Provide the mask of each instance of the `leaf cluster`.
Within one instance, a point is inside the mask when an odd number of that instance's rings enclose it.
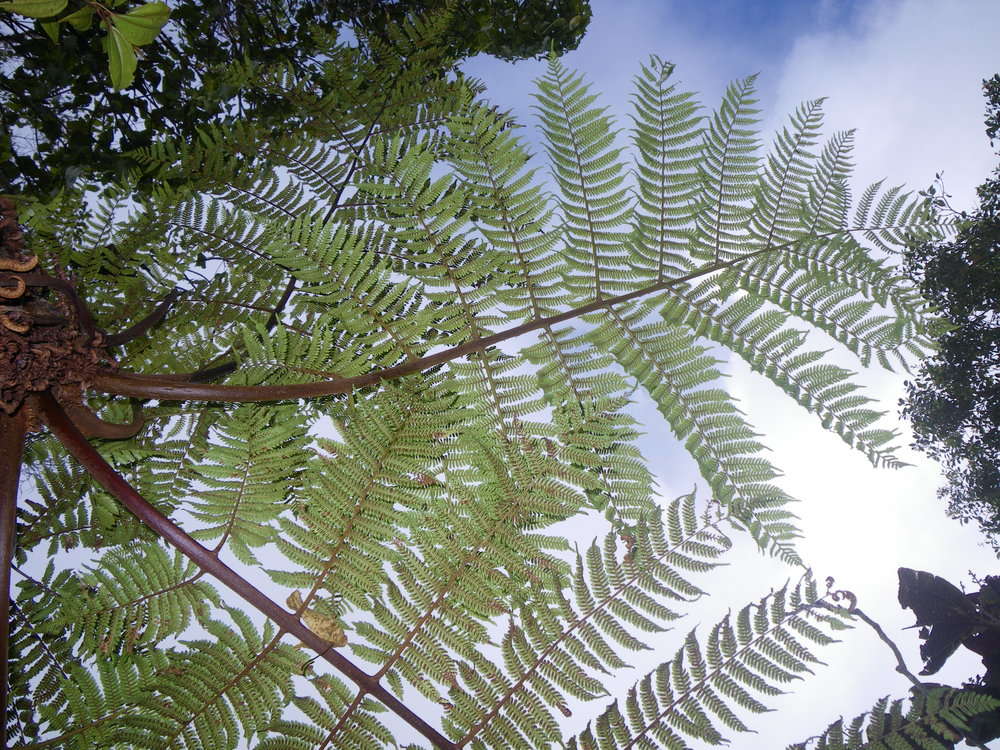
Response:
[[[976,523],[995,547],[1000,545],[1000,390],[997,386],[1000,356],[1000,168],[977,189],[980,205],[972,215],[965,217],[957,236],[948,242],[911,243],[905,251],[905,269],[927,298],[939,309],[951,327],[937,339],[938,351],[923,364],[916,378],[908,384],[906,397],[901,403],[903,415],[913,424],[915,447],[940,461],[944,466],[947,483],[938,493],[947,501],[951,516]],[[988,96],[988,130],[992,138],[996,133],[993,123],[1000,112],[1000,75],[983,84]]]
[[[87,0],[17,0],[0,4],[0,55],[6,62],[0,81],[0,179],[18,191],[50,195],[83,176],[109,181],[123,178],[137,166],[132,152],[166,136],[192,140],[205,125],[248,117],[268,126],[275,135],[292,125],[282,99],[262,95],[256,87],[240,85],[229,72],[233,62],[264,68],[278,64],[290,65],[320,88],[324,85],[322,50],[341,28],[349,28],[366,49],[392,44],[392,30],[412,14],[438,12],[448,17],[436,68],[447,69],[457,60],[483,51],[509,60],[574,49],[588,26],[590,12],[588,0],[487,0],[453,4],[438,0],[323,2],[316,0],[260,0],[232,3],[208,3],[180,0],[167,5],[123,0],[105,5]],[[170,12],[164,33],[155,35]]]

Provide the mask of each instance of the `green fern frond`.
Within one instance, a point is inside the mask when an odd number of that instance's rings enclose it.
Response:
[[[803,215],[808,217],[805,223],[807,234],[811,236],[821,234],[825,231],[835,230],[845,225],[850,202],[850,194],[848,182],[853,166],[851,159],[854,141],[854,130],[840,131],[829,139],[823,148],[808,187],[808,195],[803,202],[802,209]]]
[[[292,701],[309,721],[282,719],[274,722],[267,727],[268,736],[255,745],[256,750],[312,750],[317,747],[381,747],[395,744],[393,734],[376,716],[386,710],[380,703],[360,693],[355,693],[336,677],[318,674],[310,679],[310,683],[320,696],[320,701],[311,696],[296,695]],[[332,744],[336,738],[337,745]]]
[[[560,738],[559,726],[550,720],[542,720],[546,705],[568,716],[567,695],[586,702],[606,695],[600,676],[627,665],[618,654],[618,647],[636,650],[649,648],[630,634],[634,628],[654,633],[663,629],[662,623],[679,617],[663,603],[691,601],[704,593],[687,579],[687,574],[710,570],[731,545],[712,520],[697,518],[693,493],[673,500],[665,516],[658,514],[636,526],[629,535],[607,534],[601,546],[593,544],[584,556],[577,554],[575,568],[569,577],[554,569],[534,585],[535,593],[518,609],[516,621],[512,616],[500,645],[503,667],[493,664],[481,653],[474,654],[468,663],[460,662],[457,669],[463,688],[455,684],[447,698],[455,706],[448,714],[446,728],[464,747],[503,747],[515,737],[528,746],[543,746]],[[523,716],[539,717],[533,731],[526,730]]]
[[[306,383],[333,396],[247,406],[147,399],[143,433],[98,449],[156,507],[249,568],[265,545],[281,556],[265,571],[274,585],[302,592],[300,612],[335,620],[349,635],[341,653],[369,664],[375,679],[404,701],[418,697],[439,711],[428,718],[464,747],[542,747],[563,741],[559,717],[606,696],[606,679],[703,594],[695,575],[720,564],[733,526],[795,565],[795,519],[759,436],[724,387],[720,360],[734,352],[876,463],[894,462],[876,411],[842,369],[810,345],[800,323],[822,330],[863,364],[905,365],[929,346],[930,311],[893,263],[871,254],[933,227],[923,205],[899,191],[868,190],[852,223],[849,190],[851,133],[839,133],[819,150],[820,102],[803,104],[760,159],[752,78],[735,83],[705,123],[695,98],[672,84],[673,66],[654,57],[635,77],[631,159],[618,147],[614,125],[580,76],[552,60],[536,97],[555,193],[548,196],[508,116],[475,99],[478,83],[428,72],[441,57],[441,20],[389,32],[394,41],[369,40],[379,59],[360,48],[332,47],[322,89],[288,66],[235,65],[230,80],[288,102],[294,117],[279,135],[249,123],[209,126],[194,144],[157,143],[136,157],[158,188],[140,211],[124,189],[89,203],[80,191],[35,212],[39,252],[84,275],[101,328],[120,331],[175,287],[182,295],[156,329],[114,354],[123,370],[169,377],[180,390],[210,379],[271,398],[266,386]],[[28,715],[22,737],[70,747],[380,747],[396,738],[372,694],[316,673],[268,622],[258,627],[223,601],[90,479],[64,463],[50,436],[31,437],[28,454],[40,501],[20,502],[18,563],[82,545],[93,569],[71,574],[63,557],[20,589],[14,612],[12,695]],[[817,661],[812,649],[843,623],[824,609],[809,577],[685,640],[673,659],[641,680],[569,746],[621,748],[719,741]],[[651,469],[639,452],[635,403],[648,395],[711,487],[706,512],[688,495],[661,510]],[[581,520],[605,525],[600,540],[576,553],[559,531]],[[130,403],[88,395],[86,402],[111,421],[128,420]],[[208,637],[184,631],[198,620]]]
[[[509,120],[482,106],[472,111],[471,116],[454,118],[451,122],[450,160],[464,181],[471,220],[487,242],[501,254],[506,264],[512,258],[519,282],[495,291],[494,302],[505,309],[510,320],[521,320],[552,314],[560,309],[566,298],[559,269],[560,258],[555,250],[560,234],[549,226],[552,213],[539,187],[531,182],[536,171],[524,169],[527,157],[509,129]]]
[[[720,304],[717,300],[717,284],[711,280],[691,289],[671,291],[660,313],[669,324],[683,322],[705,337],[741,356],[753,370],[763,374],[806,409],[817,414],[826,428],[835,431],[849,445],[863,452],[875,466],[900,464],[893,454],[894,448],[884,445],[896,435],[891,431],[874,432],[870,427],[883,413],[865,407],[875,401],[856,393],[861,387],[851,381],[852,372],[823,360],[827,352],[803,350],[807,332],[788,327],[788,313],[765,306],[765,300],[751,295],[735,296]]]
[[[759,161],[755,126],[758,122],[754,87],[756,76],[751,76],[728,87],[720,107],[714,114],[704,136],[704,144],[699,165],[702,177],[702,186],[698,202],[700,209],[696,217],[699,232],[692,248],[696,261],[727,261],[747,251],[748,227]]]
[[[914,748],[921,750],[949,750],[968,736],[970,730],[969,721],[976,715],[1000,710],[1000,699],[969,689],[959,689],[944,687],[930,687],[922,691],[914,691],[909,707],[905,707],[902,699],[892,701],[887,697],[880,699],[869,712],[858,715],[848,725],[841,719],[833,723],[819,736],[806,741],[788,746],[787,750],[891,750],[898,747]]]
[[[807,199],[809,184],[809,178],[813,176],[811,166],[815,156],[810,150],[817,142],[822,124],[822,99],[802,104],[791,117],[791,130],[784,128],[777,134],[772,153],[768,155],[754,198],[754,208],[748,226],[749,233],[761,247],[790,243],[801,236],[799,205]]]
[[[619,363],[645,387],[675,434],[695,460],[713,492],[713,497],[749,530],[760,545],[790,562],[799,561],[791,543],[798,534],[789,522],[794,516],[783,508],[792,498],[770,482],[780,474],[766,459],[759,456],[765,449],[727,392],[710,385],[722,376],[707,348],[696,345],[690,330],[686,326],[646,322],[653,302],[627,310],[611,309],[605,323],[587,335],[596,347],[610,351]]]
[[[642,278],[647,283],[681,275],[692,270],[693,251],[690,247],[692,226],[700,205],[698,195],[701,185],[699,164],[702,153],[702,118],[697,114],[699,106],[691,93],[677,91],[675,85],[667,85],[675,67],[653,56],[635,78],[633,143],[637,152],[635,170],[638,192],[632,239],[632,265],[643,271]]]
[[[202,525],[190,533],[201,541],[219,540],[215,550],[227,546],[237,558],[246,564],[259,564],[251,549],[273,541],[276,535],[275,521],[285,508],[285,503],[297,492],[300,471],[294,468],[294,460],[306,447],[305,424],[293,406],[241,406],[217,423],[202,461],[196,469],[194,493],[187,510]]]
[[[724,731],[749,731],[733,707],[755,714],[768,710],[755,695],[772,696],[783,693],[781,686],[811,671],[810,665],[820,662],[802,642],[824,645],[834,641],[824,630],[843,624],[827,614],[816,617],[815,587],[809,574],[793,586],[787,586],[717,623],[703,645],[692,630],[672,661],[662,664],[631,689],[624,701],[614,701],[591,726],[568,742],[567,747],[623,750],[634,746],[678,748],[686,747],[684,736],[717,745],[725,742]]]
[[[281,643],[272,626],[266,623],[261,633],[240,610],[226,608],[237,629],[215,620],[204,620],[201,625],[214,640],[195,640],[186,642],[187,649],[170,654],[169,666],[159,669],[159,678],[146,686],[147,696],[132,711],[116,719],[118,741],[131,747],[164,750],[168,748],[189,749],[209,747],[218,750],[236,750],[242,737],[253,737],[269,727],[280,716],[281,708],[293,697],[291,675],[300,670],[304,660],[303,655],[290,645]]]
[[[54,618],[47,627],[74,643],[80,640],[79,646],[85,653],[104,656],[155,646],[170,636],[182,633],[190,624],[194,615],[205,610],[209,604],[219,606],[220,600],[214,588],[178,552],[170,556],[163,547],[154,543],[113,549],[104,555],[88,572],[64,582],[58,589],[58,594],[73,601],[63,618]]]
[[[537,106],[555,179],[561,189],[560,206],[562,213],[567,287],[576,298],[588,299],[609,296],[625,290],[632,275],[628,267],[624,246],[627,236],[625,232],[632,210],[627,188],[624,183],[624,167],[618,159],[620,150],[613,146],[616,135],[605,109],[592,106],[597,97],[591,94],[581,76],[568,70],[555,58],[550,58],[547,74],[538,81]]]

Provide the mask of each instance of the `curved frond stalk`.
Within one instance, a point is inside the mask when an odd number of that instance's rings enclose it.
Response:
[[[296,637],[364,689],[382,702],[442,750],[448,750],[454,746],[436,730],[343,655],[330,648],[330,644],[301,622],[297,613],[292,613],[278,605],[250,582],[219,559],[217,555],[196,541],[176,524],[158,511],[136,492],[86,441],[49,393],[37,398],[36,403],[47,424],[67,449],[87,470],[90,475],[146,525],[179,550],[201,568],[213,576],[279,626],[280,630],[270,641],[272,650],[285,632]]]
[[[847,724],[842,718],[833,723],[820,735],[800,743],[789,745],[787,750],[887,750],[898,747],[913,748],[917,750],[949,750],[968,736],[970,731],[969,721],[977,715],[1000,710],[1000,699],[969,689],[958,689],[946,687],[931,687],[921,691],[915,690],[907,708],[903,699],[890,701],[889,697],[881,698],[869,712],[860,714]]]
[[[13,414],[0,413],[0,554],[0,598],[0,615],[3,619],[0,623],[0,696],[4,710],[4,729],[0,731],[0,746],[6,747],[7,737],[7,710],[13,703],[8,692],[10,625],[10,601],[11,567],[13,563],[17,514],[17,497],[21,471],[24,440],[27,434],[28,420],[27,410],[23,407]]]
[[[834,639],[826,632],[848,626],[839,614],[827,614],[810,573],[795,585],[787,586],[715,624],[703,646],[693,630],[672,660],[663,664],[632,688],[623,702],[616,699],[590,727],[567,743],[569,749],[590,748],[601,750],[627,750],[633,746],[677,748],[686,747],[683,736],[716,745],[726,741],[724,730],[744,732],[749,730],[734,708],[757,714],[768,709],[756,696],[773,697],[785,691],[778,687],[811,672],[811,665],[820,663],[806,644],[828,645]]]

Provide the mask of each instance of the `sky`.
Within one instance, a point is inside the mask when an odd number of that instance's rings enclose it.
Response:
[[[757,72],[765,142],[801,101],[826,96],[827,133],[856,127],[854,195],[878,178],[922,190],[941,172],[955,208],[973,209],[976,188],[997,164],[984,133],[981,80],[1000,71],[1000,3],[970,0],[936,3],[918,0],[786,2],[663,0],[656,2],[592,0],[593,20],[579,48],[563,58],[566,65],[582,71],[624,128],[632,77],[650,53],[676,63],[675,78],[713,110],[729,81]],[[896,598],[898,566],[927,570],[973,590],[969,573],[998,573],[997,558],[975,529],[948,519],[935,490],[943,483],[936,465],[909,449],[905,423],[898,422],[897,407],[906,374],[869,370],[858,376],[887,413],[887,423],[903,431],[901,457],[915,465],[900,470],[876,469],[767,381],[734,360],[728,385],[773,453],[770,460],[786,473],[779,484],[802,502],[795,507],[805,537],[798,548],[821,580],[828,575],[858,595],[860,608],[882,624],[916,674],[920,666],[912,613],[901,611]],[[830,665],[772,705],[779,711],[752,720],[757,734],[734,737],[733,748],[779,748],[814,735],[839,716],[853,717],[887,694],[903,698],[910,684],[892,671],[896,661],[871,630],[859,628],[819,655]],[[779,585],[796,573],[742,544],[728,566],[700,584],[715,595],[667,633],[654,654],[609,689],[620,696],[636,679],[673,654],[687,630],[700,624],[701,635],[720,617]],[[539,155],[531,95],[545,63],[528,61],[512,64],[481,56],[467,63],[464,70],[487,83],[486,97],[528,126],[520,133]],[[640,446],[659,478],[665,500],[704,484],[650,403],[640,401],[635,410],[648,431]],[[933,680],[956,685],[981,671],[977,658],[957,654]],[[582,522],[575,530],[585,543],[596,531]],[[594,712],[574,712],[575,730]]]

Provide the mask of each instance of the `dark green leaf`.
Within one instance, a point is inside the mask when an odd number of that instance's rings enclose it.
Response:
[[[6,2],[0,2],[0,9],[16,13],[33,18],[49,18],[61,12],[67,5],[68,0],[10,0]]]
[[[170,9],[161,2],[151,2],[133,9],[126,14],[115,14],[114,22],[124,38],[136,46],[141,46],[152,43],[170,16]]]

